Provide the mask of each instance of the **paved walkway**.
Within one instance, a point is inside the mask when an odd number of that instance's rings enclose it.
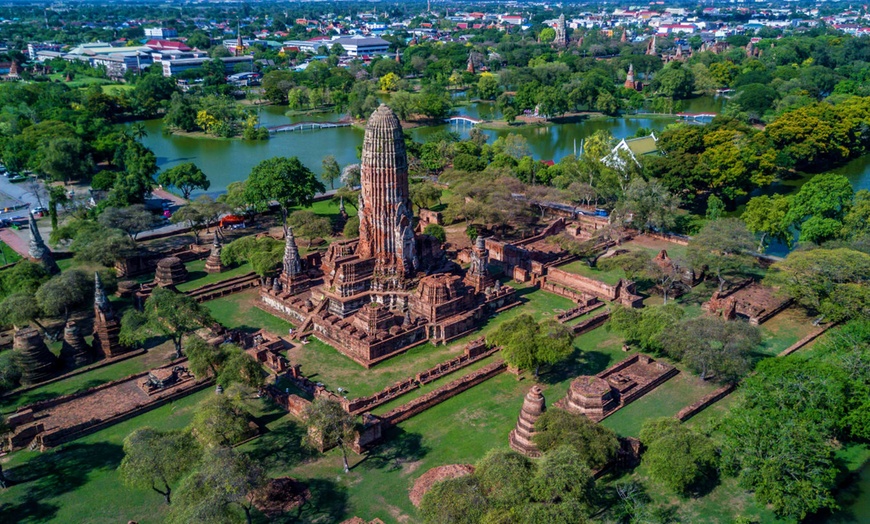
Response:
[[[0,239],[16,252],[26,258],[28,255],[28,248],[29,250],[28,242],[19,236],[14,230],[4,228],[0,230]]]

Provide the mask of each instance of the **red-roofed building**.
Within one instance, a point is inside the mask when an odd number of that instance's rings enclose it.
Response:
[[[160,40],[150,40],[145,43],[145,46],[157,51],[177,51],[182,52],[191,51],[190,47],[183,43],[178,41]]]

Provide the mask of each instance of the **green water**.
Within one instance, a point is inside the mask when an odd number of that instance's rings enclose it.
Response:
[[[262,160],[276,156],[297,156],[304,164],[318,174],[321,170],[321,160],[327,155],[333,155],[342,166],[358,162],[355,149],[362,143],[363,133],[361,129],[348,127],[279,133],[266,141],[220,140],[169,135],[162,133],[162,120],[144,122],[148,135],[142,141],[158,156],[158,167],[164,169],[186,162],[195,162],[211,180],[210,194],[224,191],[228,184],[245,179],[253,166]],[[582,147],[582,140],[599,130],[606,130],[619,139],[633,136],[642,127],[658,132],[676,120],[671,117],[629,116],[613,118],[580,118],[570,122],[538,127],[522,127],[483,131],[491,142],[510,133],[520,134],[528,140],[530,152],[536,159],[557,161]],[[342,118],[341,114],[332,113],[286,116],[287,107],[281,106],[264,106],[258,109],[262,125],[272,126],[305,121],[334,121]],[[849,177],[856,189],[870,189],[870,154],[834,170]],[[499,118],[500,114],[494,104],[477,102],[457,107],[454,113],[485,119]],[[467,137],[471,129],[471,125],[458,123],[411,129],[410,133],[415,139],[423,141],[434,133],[446,130],[456,131],[463,137]],[[724,98],[698,97],[684,103],[683,111],[697,113],[721,111],[724,106]],[[801,181],[787,181],[785,185],[799,185]]]

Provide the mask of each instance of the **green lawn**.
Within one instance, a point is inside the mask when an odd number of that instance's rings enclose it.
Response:
[[[577,260],[558,267],[559,269],[589,278],[594,279],[609,285],[616,285],[621,278],[626,278],[625,273],[621,268],[615,268],[612,270],[606,271],[596,268],[591,267],[585,262],[581,260]]]
[[[718,384],[702,381],[698,378],[685,372],[681,372],[639,399],[620,409],[602,421],[603,425],[612,429],[622,436],[638,436],[642,425],[645,420],[662,417],[671,417],[675,415],[682,409],[700,399],[717,388]]]
[[[167,511],[161,496],[149,490],[129,489],[124,486],[116,470],[123,456],[122,446],[124,438],[134,429],[147,426],[162,429],[176,429],[186,426],[192,417],[195,404],[214,392],[209,388],[88,436],[43,453],[38,452],[20,451],[2,459],[5,473],[14,483],[0,495],[0,511],[5,522],[113,523],[131,521],[161,523]]]
[[[20,255],[14,250],[5,243],[0,240],[0,253],[3,253],[0,256],[0,264],[11,264],[16,262],[22,259],[22,256]]]
[[[258,293],[255,289],[231,295],[203,303],[217,321],[229,328],[242,330],[246,332],[254,332],[260,329],[266,329],[281,337],[287,335],[291,324],[279,318],[265,312],[253,305],[258,298]]]
[[[226,270],[220,273],[209,273],[205,272],[205,260],[195,260],[185,264],[188,271],[188,280],[176,286],[179,291],[186,292],[201,287],[246,274],[252,271],[250,263],[246,263]]]

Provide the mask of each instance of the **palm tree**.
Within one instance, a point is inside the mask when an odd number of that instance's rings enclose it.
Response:
[[[134,139],[139,140],[147,136],[147,132],[145,128],[144,123],[140,122],[135,122],[130,128],[130,134]]]

